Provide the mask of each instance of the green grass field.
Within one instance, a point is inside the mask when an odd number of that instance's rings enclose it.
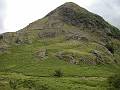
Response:
[[[0,55],[0,90],[12,90],[9,83],[10,80],[19,80],[23,81],[26,80],[30,80],[36,84],[37,85],[36,87],[32,87],[31,90],[106,90],[107,87],[106,78],[118,72],[119,68],[119,66],[115,65],[89,65],[81,64],[77,65],[68,63],[63,60],[59,60],[55,55],[55,53],[59,51],[70,52],[74,53],[78,55],[89,55],[89,51],[97,47],[98,48],[102,48],[99,50],[102,50],[104,48],[95,43],[88,43],[75,41],[71,41],[67,42],[59,38],[60,39],[56,38],[54,40],[52,39],[47,39],[39,41],[36,42],[32,44],[18,45],[12,45],[12,47],[9,47],[8,51],[7,52]],[[36,51],[40,50],[38,49],[47,49],[48,56],[47,57],[45,60],[41,60],[34,55]],[[62,70],[63,74],[63,77],[58,78],[53,76],[54,71],[59,69]],[[19,90],[28,90],[28,88],[21,86],[23,85],[18,85],[16,89]]]
[[[64,4],[51,12],[43,18],[31,23],[23,29],[16,32],[12,32],[0,34],[0,90],[107,90],[108,86],[107,78],[111,76],[120,72],[120,31],[116,28],[108,23],[101,17],[97,15],[92,13],[85,9],[75,4],[75,3],[70,2]]]

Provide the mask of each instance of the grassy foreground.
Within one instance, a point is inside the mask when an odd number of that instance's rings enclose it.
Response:
[[[120,31],[116,28],[108,23],[101,17],[86,10],[71,2],[68,2],[54,10],[42,19],[40,19],[30,24],[21,30],[11,33],[7,33],[0,35],[0,90],[106,90],[108,86],[107,82],[107,78],[119,72],[120,70]]]
[[[97,45],[98,44],[92,43],[86,45],[84,42],[71,41],[66,43],[61,39],[53,39],[54,43],[52,43],[52,39],[48,40],[38,41],[32,44],[28,45],[12,45],[7,52],[0,55],[0,90],[12,90],[13,88],[10,83],[10,81],[15,82],[11,84],[13,84],[13,87],[15,83],[16,88],[14,89],[19,90],[67,90],[106,90],[107,87],[106,78],[118,72],[119,68],[119,66],[115,65],[90,65],[78,64],[80,65],[71,64],[63,60],[59,60],[56,56],[55,58],[55,54],[57,51],[66,50],[72,52],[77,52],[79,53],[78,48],[82,53],[79,54],[89,54],[87,53]],[[48,51],[48,55],[46,59],[45,60],[41,60],[34,55],[36,51],[40,50],[38,49],[47,49]],[[54,71],[60,69],[63,73],[63,77],[58,78],[53,76]]]

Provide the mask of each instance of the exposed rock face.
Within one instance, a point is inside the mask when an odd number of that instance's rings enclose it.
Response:
[[[81,64],[95,65],[97,64],[95,61],[90,59],[86,56],[77,56],[73,53],[72,53],[59,52],[55,55],[61,60],[63,60],[69,63],[74,64],[78,64],[76,65]]]
[[[83,8],[82,8],[76,4],[71,2],[67,3],[66,3],[56,9],[49,13],[46,17],[53,17],[53,19],[62,21],[62,22],[75,26],[79,27],[85,29],[83,28],[88,28],[89,30],[100,31],[106,33],[108,36],[108,34],[112,36],[117,36],[117,38],[120,34],[120,31],[118,34],[115,32],[119,30],[118,29],[114,27],[109,24],[101,17],[88,11]],[[116,34],[117,34],[117,35],[113,35]]]
[[[66,52],[60,52],[56,53],[56,57],[57,57],[61,60],[63,60],[69,63],[74,64],[82,64],[95,65],[104,64],[108,64],[115,63],[115,61],[111,60],[108,59],[110,58],[105,57],[101,52],[96,50],[92,50],[88,55],[79,55],[81,54],[76,55],[75,53],[69,52],[70,53]]]
[[[64,60],[68,62],[68,63],[75,64],[79,64],[79,61],[76,60],[73,54],[72,56],[72,53],[70,54],[64,54],[64,52],[59,52],[55,55],[61,60]]]
[[[82,64],[93,65],[97,65],[96,61],[93,59],[87,58],[90,56],[81,56],[79,59]]]
[[[114,63],[114,59],[110,57],[114,57],[114,53],[110,53],[111,46],[110,48],[109,46],[109,51],[105,49],[107,49],[107,47],[103,47],[107,44],[107,42],[117,41],[114,43],[117,44],[116,42],[120,42],[120,31],[116,28],[108,23],[101,17],[86,10],[87,9],[82,8],[74,3],[70,2],[62,5],[51,12],[46,16],[43,18],[31,23],[26,27],[16,32],[9,33],[5,33],[1,35],[0,36],[0,45],[5,44],[10,45],[8,46],[17,45],[29,44],[35,48],[41,47],[41,45],[45,45],[45,49],[41,49],[35,52],[34,54],[38,59],[43,60],[48,57],[47,56],[47,48],[50,49],[55,49],[50,51],[51,54],[58,52],[54,58],[56,58],[56,56],[60,59],[72,64],[87,64],[91,65],[104,64]],[[112,48],[115,49],[115,54],[119,60],[119,50],[117,50],[118,47],[116,49],[113,47],[116,47],[116,45],[112,46]],[[0,48],[0,52],[5,52],[7,48],[1,47]],[[95,46],[97,46],[101,49],[96,49]],[[72,49],[69,53],[68,49]],[[117,47],[118,46],[120,46],[120,44],[118,43]],[[86,46],[87,43],[89,47]],[[65,52],[60,51],[62,50],[65,51]],[[35,45],[36,47],[33,46]],[[83,50],[81,51],[78,50]],[[25,52],[28,53],[30,52]]]
[[[44,60],[47,56],[47,50],[45,49],[41,49],[35,53],[35,56],[41,60]]]
[[[105,64],[116,63],[114,61],[110,61],[105,59],[104,55],[102,55],[102,53],[96,50],[92,50],[91,53],[95,56],[95,60],[96,64]]]
[[[39,38],[51,38],[56,37],[57,33],[56,35],[56,32],[43,32],[38,34]]]
[[[96,65],[96,62],[87,58],[87,56],[81,56],[79,57],[73,54],[74,53],[71,53],[67,54],[69,53],[60,52],[59,53],[58,52],[56,56],[61,60],[63,60],[71,64],[78,64],[76,65],[82,64],[95,65]]]
[[[22,44],[24,42],[18,38],[16,38],[15,43],[18,44]]]
[[[84,36],[78,33],[74,34],[76,33],[71,33],[67,35],[66,34],[66,38],[65,36],[66,40],[73,40],[84,41],[88,41],[87,37]]]
[[[7,50],[5,48],[0,48],[0,53],[3,53]]]
[[[101,55],[99,51],[95,50],[91,51],[91,52],[94,56],[95,54],[96,59],[96,63],[98,64],[102,64],[100,63],[105,64],[104,60],[103,60]]]
[[[9,33],[5,33],[1,35],[0,36],[0,41],[1,41],[10,45],[11,44],[19,44],[20,45],[25,44],[29,44],[33,41],[29,40],[29,38],[28,33],[24,32],[20,33],[16,32],[7,32]]]
[[[60,32],[56,32],[57,30],[60,31],[64,31],[67,29],[63,26],[66,25],[74,26],[78,28],[80,29],[78,30],[87,30],[84,32],[92,32],[90,33],[96,32],[98,34],[96,36],[100,35],[99,36],[99,38],[103,39],[107,39],[103,37],[111,37],[119,39],[120,33],[120,31],[116,28],[109,24],[101,17],[97,15],[90,12],[74,3],[70,2],[69,2],[62,5],[51,12],[42,19],[40,19],[34,22],[29,24],[28,26],[21,30],[16,33],[7,33],[0,37],[3,38],[4,38],[5,42],[16,42],[20,44],[21,43],[27,43],[25,42],[29,43],[29,40],[26,40],[25,39],[30,36],[29,35],[27,31],[30,31],[35,30],[33,31],[38,33],[36,34],[41,38],[46,38],[53,37],[51,38],[58,36],[64,34]],[[71,36],[70,38],[77,40],[83,39],[87,41],[88,38],[84,36],[80,36],[82,35],[78,33]],[[47,29],[50,32],[46,32]],[[33,37],[37,37],[35,36],[33,34]],[[36,31],[39,30],[39,32]],[[19,40],[17,39],[18,37],[19,39]],[[30,34],[31,35],[32,37],[32,34]],[[31,33],[33,33],[32,31]],[[92,35],[91,37],[93,37]],[[31,41],[30,42],[31,44]]]
[[[4,46],[0,46],[0,54],[5,53],[7,51],[7,47]]]
[[[26,44],[31,44],[33,42],[26,38],[15,38],[15,41],[14,42],[19,45]]]

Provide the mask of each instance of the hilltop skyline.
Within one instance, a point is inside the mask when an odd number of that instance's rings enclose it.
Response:
[[[109,0],[109,3],[108,0],[100,1],[102,0],[67,0],[51,1],[43,0],[45,1],[33,0],[29,0],[31,1],[25,0],[11,0],[13,1],[5,0],[1,0],[0,3],[0,33],[6,32],[10,32],[19,30],[26,26],[27,25],[35,20],[39,19],[43,17],[49,12],[59,6],[66,2],[74,2],[81,6],[82,7],[88,9],[90,11],[100,15],[101,16],[106,20],[113,25],[117,26],[119,29],[120,17],[120,13],[118,12],[120,8],[120,1],[118,0]]]
[[[9,32],[0,34],[0,90],[120,90],[119,83],[120,77],[120,30],[110,24],[102,17],[80,6],[76,3],[71,2],[67,2],[48,12],[43,18],[38,19],[33,22],[29,22],[30,24],[24,27],[20,30],[15,32]],[[19,15],[23,16],[25,18],[23,13]],[[26,21],[20,18],[18,18],[22,21]],[[30,14],[27,18],[29,21]],[[33,13],[34,10],[31,10],[31,13]],[[24,5],[23,8],[24,10]]]

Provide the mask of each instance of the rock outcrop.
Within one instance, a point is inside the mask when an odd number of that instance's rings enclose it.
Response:
[[[50,58],[48,57],[58,58],[72,64],[78,64],[76,65],[83,64],[95,65],[100,64],[111,64],[115,62],[116,61],[120,61],[119,59],[120,45],[120,30],[115,27],[111,25],[107,22],[100,16],[90,12],[74,3],[70,2],[69,2],[60,6],[51,12],[47,14],[44,18],[37,20],[31,23],[23,29],[16,32],[11,32],[0,35],[0,46],[3,44],[10,46],[11,54],[12,54],[16,53],[11,49],[18,49],[13,47],[22,47],[26,49],[24,50],[20,50],[22,51],[17,53],[22,54],[21,52],[24,51],[24,53],[29,53],[30,56],[34,53],[34,58],[36,58],[40,60],[46,60],[47,57]],[[30,49],[34,50],[35,50],[39,48],[47,48],[45,49],[41,49],[37,51],[34,51],[30,54],[32,52],[27,52],[30,50],[25,50],[30,48],[27,47],[33,47]],[[0,51],[1,53],[5,52],[8,48],[0,47]],[[50,50],[50,56],[47,56],[47,52],[47,50]],[[113,42],[114,43],[110,45],[109,43]],[[51,56],[54,55],[56,56]]]
[[[35,55],[38,59],[43,60],[46,58],[47,58],[47,50],[45,49],[40,49],[39,51],[35,52]]]

